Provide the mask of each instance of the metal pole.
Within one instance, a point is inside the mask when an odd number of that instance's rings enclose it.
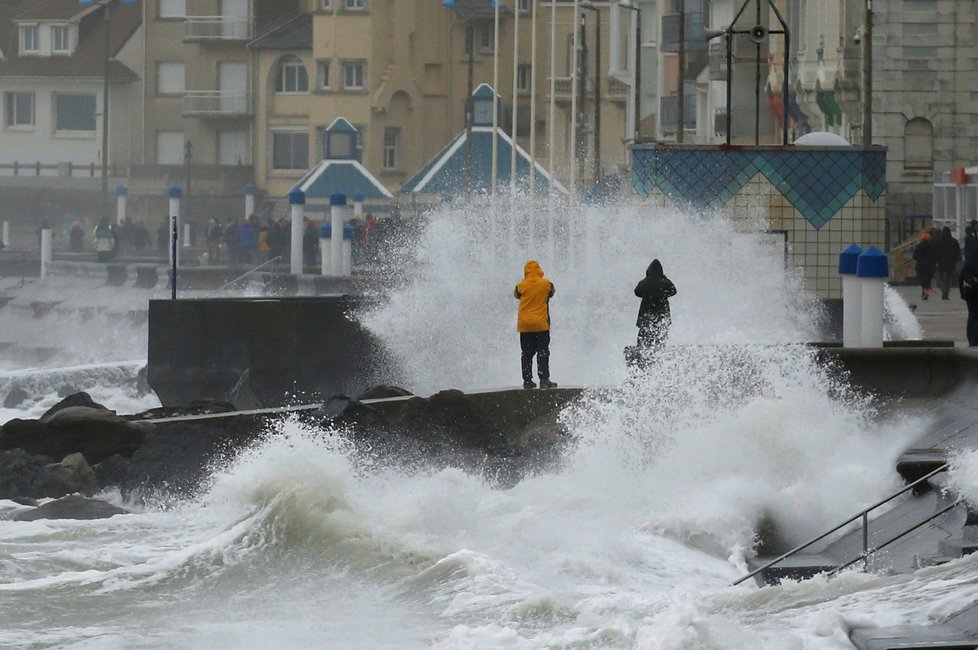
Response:
[[[548,173],[549,195],[551,211],[551,219],[554,202],[555,184],[554,180],[555,148],[554,141],[555,137],[556,87],[556,27],[557,3],[551,1],[550,60],[549,75],[550,73],[548,132]]]
[[[726,42],[727,58],[726,108],[726,145],[731,145],[732,109],[732,58],[732,34],[728,28],[725,38]]]
[[[491,161],[492,165],[491,174],[491,196],[494,202],[497,188],[498,144],[498,128],[499,122],[497,93],[499,84],[499,38],[500,16],[500,2],[494,2],[494,32],[493,36],[494,42],[493,80],[492,135]]]
[[[685,70],[686,64],[685,39],[685,19],[686,15],[685,8],[685,0],[678,0],[679,4],[679,33],[678,56],[678,73],[677,114],[677,120],[676,143],[683,143],[685,122],[684,118],[685,106]]]
[[[177,276],[178,242],[179,235],[178,228],[178,215],[174,214],[171,217],[171,231],[170,235],[171,255],[171,300],[175,300],[177,296]]]
[[[570,193],[572,203],[576,201],[577,193],[577,163],[575,159],[578,155],[577,146],[578,119],[577,112],[579,75],[580,57],[580,34],[577,28],[578,17],[580,13],[580,0],[574,0],[573,7],[573,18],[572,22],[573,38],[572,86],[571,111],[571,121],[572,119],[570,149],[568,157],[571,161],[570,170]]]
[[[536,175],[536,110],[537,76],[536,54],[537,50],[537,17],[538,0],[531,0],[532,4],[531,23],[531,54],[530,89],[530,165],[529,190],[531,202],[535,199]],[[531,242],[532,240],[533,212],[531,208]]]
[[[640,143],[641,139],[641,85],[642,25],[641,10],[636,7],[636,41],[635,52],[634,111],[634,139],[636,144]]]
[[[872,145],[873,133],[873,113],[872,90],[873,86],[872,65],[872,45],[873,21],[872,0],[866,0],[866,6],[864,24],[863,52],[864,66],[863,93],[864,97],[863,106],[863,146],[868,147]]]
[[[511,199],[515,200],[517,184],[517,140],[518,118],[518,92],[519,70],[519,31],[520,15],[519,0],[514,3],[513,61],[512,106],[511,131],[510,182]],[[515,205],[511,203],[511,209],[515,210]]]
[[[789,106],[790,102],[789,89],[789,72],[790,58],[789,54],[790,46],[790,32],[785,27],[784,36],[784,59],[783,63],[784,67],[783,78],[783,122],[782,126],[783,132],[783,145],[788,145],[789,119]]]
[[[761,44],[759,41],[756,46],[755,73],[755,146],[759,145],[760,106],[761,74]],[[755,25],[761,25],[761,5],[760,0],[758,0]]]
[[[101,188],[103,211],[108,204],[108,184],[109,132],[110,66],[110,50],[111,46],[110,37],[110,2],[105,2],[104,7],[104,48],[102,130]]]
[[[472,149],[472,141],[473,111],[474,103],[472,95],[473,94],[474,72],[475,28],[473,22],[469,19],[466,30],[466,38],[469,49],[468,54],[468,67],[466,113],[466,166],[467,192],[471,194],[473,187],[472,168],[473,164]]]
[[[579,94],[578,112],[579,124],[576,154],[579,167],[578,172],[578,182],[583,184],[585,175],[586,149],[586,107],[587,63],[586,18],[585,12],[579,12],[580,24],[580,65],[578,90]]]
[[[596,23],[595,50],[595,114],[594,137],[594,184],[599,187],[602,183],[601,156],[601,68],[601,15],[599,10],[595,7]]]
[[[862,517],[862,537],[864,561],[865,563],[864,567],[867,571],[869,567],[869,561],[868,552],[869,548],[868,539],[868,512],[863,512]]]

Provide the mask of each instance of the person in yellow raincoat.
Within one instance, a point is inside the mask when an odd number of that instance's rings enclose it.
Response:
[[[517,328],[519,333],[522,355],[521,360],[523,383],[525,389],[536,388],[532,371],[533,357],[536,356],[538,373],[541,388],[552,388],[557,385],[550,380],[549,363],[550,323],[549,302],[555,293],[554,284],[544,276],[544,272],[537,261],[531,260],[524,265],[524,280],[515,286],[514,295],[519,301]]]

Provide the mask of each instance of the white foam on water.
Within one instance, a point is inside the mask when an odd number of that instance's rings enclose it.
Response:
[[[892,490],[899,482],[892,463],[922,423],[905,417],[878,422],[867,400],[842,385],[799,343],[817,337],[815,304],[794,275],[783,271],[783,255],[719,219],[692,221],[670,213],[651,217],[638,208],[586,208],[580,220],[600,223],[599,238],[550,255],[545,241],[516,253],[487,246],[479,222],[451,209],[434,215],[419,252],[418,265],[404,269],[406,286],[364,320],[389,345],[416,391],[514,384],[519,378],[513,290],[526,258],[538,257],[554,283],[554,379],[598,387],[561,416],[574,440],[559,469],[529,476],[511,489],[497,489],[465,470],[370,467],[336,431],[283,421],[260,441],[217,468],[198,496],[100,522],[0,522],[0,645],[46,644],[70,647],[158,647],[541,648],[850,648],[846,635],[853,625],[920,622],[949,613],[953,599],[977,574],[970,558],[908,576],[882,577],[856,573],[759,590],[752,585],[728,586],[743,573],[759,518],[765,515],[794,537],[820,530]],[[638,301],[631,292],[654,256],[678,286],[670,345],[645,373],[626,370],[621,348],[633,342]],[[0,503],[0,514],[19,507]]]

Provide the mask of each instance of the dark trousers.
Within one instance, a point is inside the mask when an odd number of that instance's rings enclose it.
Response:
[[[550,335],[548,330],[541,332],[520,332],[520,342],[522,354],[521,358],[522,376],[525,383],[533,380],[532,366],[534,354],[537,358],[538,374],[541,381],[548,381],[550,376],[549,367],[549,353]]]
[[[966,329],[969,347],[973,347],[978,346],[978,315],[973,316],[969,315]]]

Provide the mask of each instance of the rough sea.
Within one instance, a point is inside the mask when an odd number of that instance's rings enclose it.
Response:
[[[7,518],[24,506],[0,500],[0,648],[446,648],[849,649],[848,632],[854,626],[923,623],[948,615],[978,593],[978,556],[898,577],[853,572],[762,589],[751,582],[730,586],[745,570],[760,518],[773,519],[793,542],[819,532],[901,486],[894,460],[928,425],[914,416],[878,418],[868,397],[832,381],[801,343],[817,338],[819,309],[796,275],[784,270],[783,252],[717,218],[697,219],[632,207],[601,207],[555,215],[573,227],[552,242],[546,237],[547,210],[533,215],[536,235],[530,238],[526,212],[512,224],[505,210],[494,220],[478,209],[445,209],[433,215],[415,255],[386,303],[359,318],[386,342],[415,392],[512,386],[520,382],[513,289],[526,259],[537,258],[558,289],[552,304],[553,380],[592,389],[561,415],[574,440],[558,468],[532,474],[508,490],[458,469],[364,467],[339,431],[309,428],[287,418],[274,423],[263,440],[218,464],[191,499],[159,493],[130,502],[111,492],[100,496],[134,511],[107,520],[14,522]],[[8,360],[0,372],[0,404],[16,387],[29,396],[0,412],[0,420],[37,416],[69,390],[82,390],[123,414],[159,405],[135,380],[147,356],[145,324],[126,313],[143,309],[151,292],[114,290],[79,279],[56,278],[4,291],[60,302],[58,308],[38,318],[28,310],[0,310],[0,340],[49,350],[40,361]],[[627,370],[621,350],[633,342],[638,301],[631,292],[654,257],[677,286],[669,347],[646,373]],[[919,329],[906,307],[891,300],[890,337],[919,338]],[[959,481],[978,478],[978,461],[961,465]]]

